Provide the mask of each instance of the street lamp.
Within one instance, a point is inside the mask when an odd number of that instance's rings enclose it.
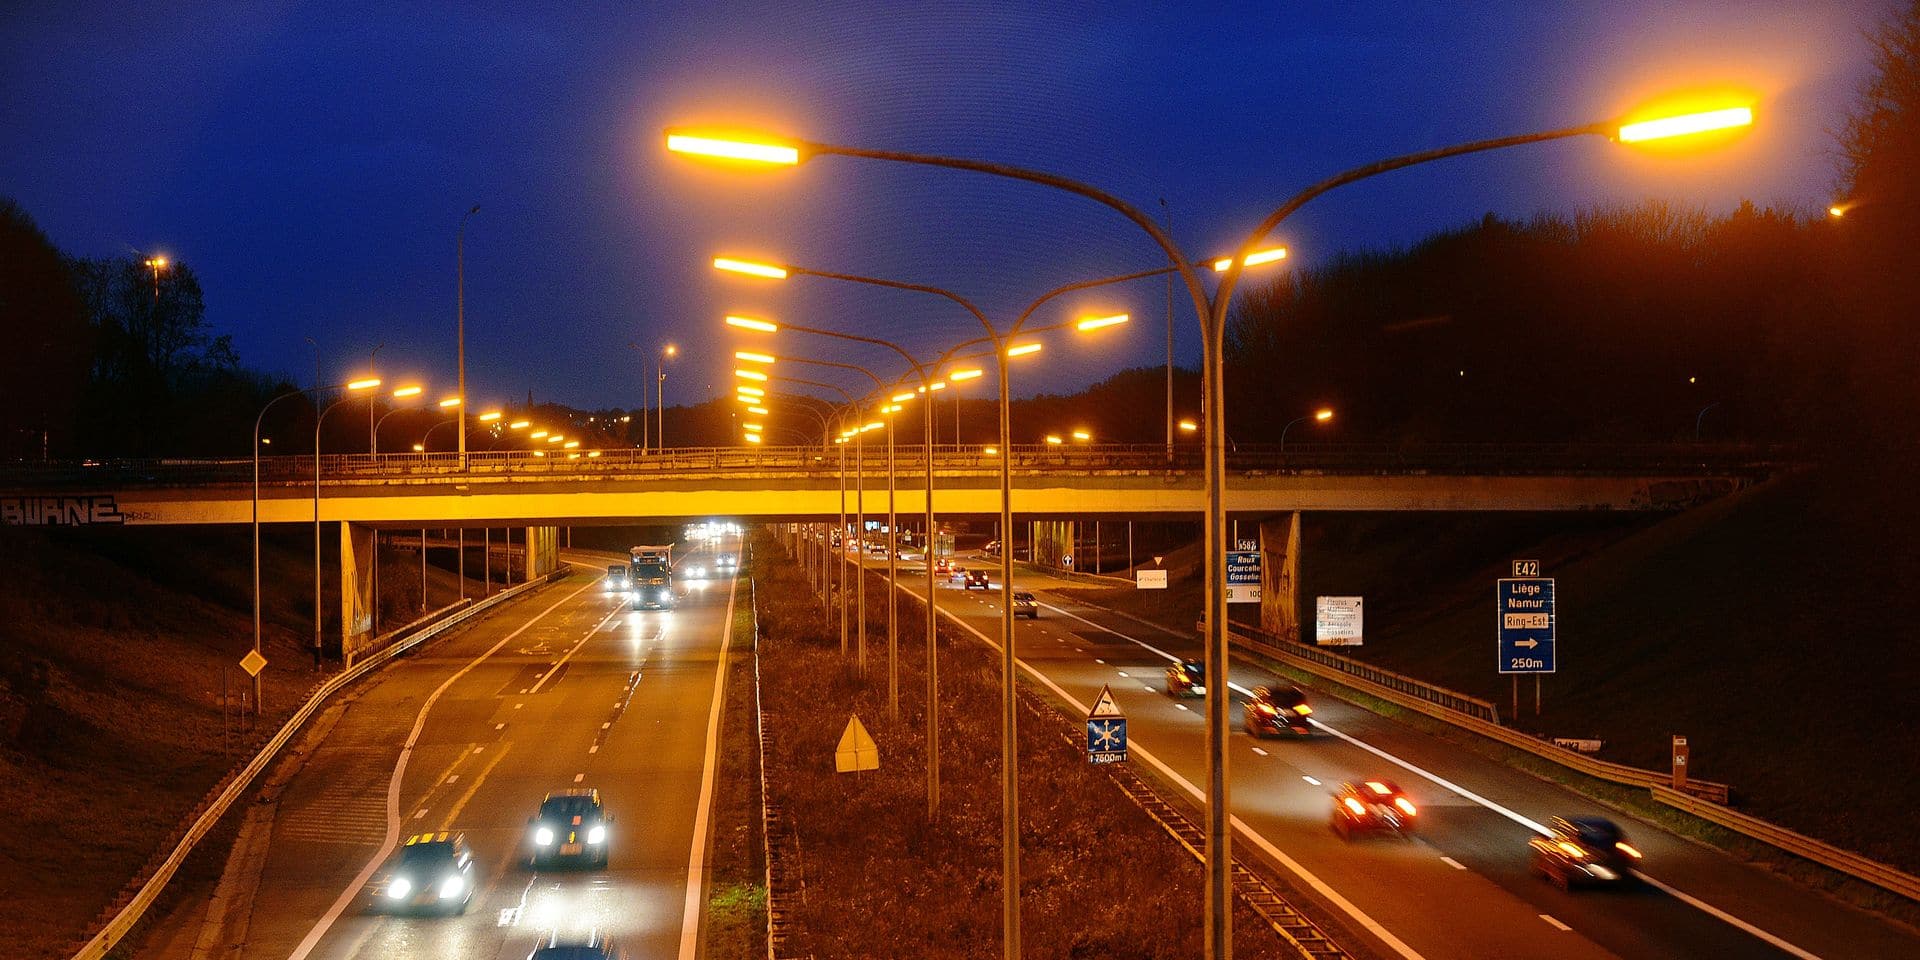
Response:
[[[1231,957],[1231,892],[1230,811],[1226,746],[1228,715],[1224,489],[1225,484],[1224,333],[1233,288],[1266,237],[1299,207],[1330,189],[1390,171],[1454,156],[1578,136],[1599,135],[1622,143],[1657,142],[1671,137],[1735,129],[1754,122],[1750,106],[1735,107],[1666,117],[1633,118],[1467,143],[1400,156],[1345,171],[1301,191],[1263,220],[1232,255],[1213,295],[1208,295],[1197,272],[1163,228],[1134,205],[1089,184],[1046,172],[977,160],[710,131],[669,130],[667,150],[751,165],[793,165],[813,156],[835,155],[963,170],[1031,183],[1079,195],[1109,207],[1139,227],[1164,251],[1171,266],[1148,275],[1175,268],[1189,291],[1202,331],[1206,512],[1205,524],[1206,668],[1212,680],[1206,702],[1207,759],[1205,956],[1222,960]],[[1021,954],[1017,892],[1017,810],[1011,763],[1007,763],[1003,818],[1004,869],[1003,950],[1009,959]],[[1010,612],[1003,610],[1003,668],[1007,674],[1002,707],[1006,757],[1014,756],[1013,657]],[[941,290],[906,284],[890,285],[946,295],[972,310],[991,336],[996,336],[984,314]],[[1006,497],[1007,458],[1003,458],[1003,522],[1009,513]],[[1003,398],[1002,439],[1004,446],[1008,419]],[[1001,390],[1006,391],[1003,350]]]
[[[669,343],[662,348],[657,367],[656,386],[656,412],[658,420],[658,428],[655,434],[656,451],[664,454],[664,408],[663,391],[665,376],[665,361],[678,355],[677,345]]]
[[[1322,424],[1329,422],[1334,418],[1334,411],[1330,408],[1320,408],[1313,413],[1292,419],[1284,426],[1279,442],[1279,451],[1284,452],[1287,435],[1292,426],[1309,419]]]
[[[377,441],[380,427],[384,424],[385,420],[398,413],[405,412],[410,408],[396,406],[373,422],[371,433],[371,440],[372,444],[370,452],[377,455],[378,451]],[[423,386],[413,385],[397,389],[391,393],[391,397],[396,400],[403,400],[419,396],[423,391]],[[373,404],[369,404],[370,412]]]
[[[461,217],[456,237],[457,281],[457,395],[464,399],[467,394],[464,327],[464,231],[468,218],[480,211],[480,206],[476,203]],[[458,426],[458,449],[461,468],[465,469],[467,452],[464,420]],[[462,528],[461,562],[463,567],[464,557],[464,528]],[[464,598],[464,576],[462,572],[462,594]]]
[[[320,667],[322,660],[322,581],[320,503],[321,463],[321,433],[325,418],[334,409],[348,402],[364,391],[370,391],[383,383],[377,376],[352,380],[344,387],[348,395],[337,400],[322,410],[316,418],[314,437],[313,531],[314,537],[314,635],[313,654],[316,671]],[[350,654],[343,646],[343,656],[350,664]]]

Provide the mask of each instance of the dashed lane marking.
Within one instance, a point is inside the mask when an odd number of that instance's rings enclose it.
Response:
[[[1271,755],[1261,747],[1255,746],[1251,748],[1254,753],[1261,756],[1267,756]]]
[[[1550,925],[1563,932],[1571,932],[1571,927],[1548,914],[1540,914],[1539,917]]]
[[[1322,785],[1323,782],[1311,776],[1303,775],[1301,779],[1311,785],[1318,786]]]
[[[1446,856],[1441,856],[1441,861],[1446,864],[1457,870],[1467,870],[1466,866],[1450,857]]]

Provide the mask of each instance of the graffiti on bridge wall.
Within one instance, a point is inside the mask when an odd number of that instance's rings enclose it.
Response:
[[[114,495],[81,495],[42,497],[0,497],[0,525],[41,526],[123,525],[127,518],[119,511]]]

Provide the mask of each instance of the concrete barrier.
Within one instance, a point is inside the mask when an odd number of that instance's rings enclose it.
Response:
[[[321,685],[244,767],[233,773],[211,791],[168,854],[152,867],[136,891],[119,903],[97,931],[73,951],[72,960],[103,960],[142,920],[190,854],[281,751],[285,748],[334,693],[383,666],[390,660],[512,598],[565,577],[570,571],[561,569],[543,578],[505,590],[486,599],[463,605],[461,609],[395,643],[388,644],[359,663],[336,674]]]

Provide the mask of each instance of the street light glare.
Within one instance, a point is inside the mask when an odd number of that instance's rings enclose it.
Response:
[[[737,351],[734,355],[735,359],[748,362],[771,364],[776,362],[776,357],[767,354],[748,351]]]
[[[932,391],[938,391],[946,388],[947,384],[945,381],[934,381],[930,386],[921,388],[921,392]]]
[[[1089,331],[1117,325],[1127,323],[1131,317],[1127,314],[1123,313],[1109,316],[1082,319],[1076,325],[1076,329],[1083,331]]]
[[[779,329],[777,325],[767,321],[741,316],[730,315],[725,317],[725,322],[729,325],[741,328],[763,332],[775,332]]]
[[[531,425],[529,420],[517,420],[509,423],[507,427],[511,430],[517,430],[526,428]]]
[[[367,378],[349,382],[346,386],[346,390],[353,391],[375,388],[381,385],[382,380],[378,378]]]
[[[784,279],[788,277],[788,270],[780,266],[730,258],[717,257],[712,260],[713,266],[719,270],[760,277],[776,279]]]
[[[759,431],[763,429],[762,425],[758,423],[748,423],[743,425],[743,429],[752,432]]]
[[[552,435],[547,438],[546,442],[551,443],[558,443],[565,440],[565,435]]]
[[[983,454],[990,456],[998,455],[999,451],[996,446],[987,446],[983,448]]]
[[[460,397],[449,397],[439,401],[438,406],[441,408],[451,408],[461,406],[463,401]]]
[[[879,429],[885,425],[880,421],[874,421],[864,425],[860,428],[860,432],[867,432],[872,430]]]
[[[663,351],[664,355],[671,358],[677,356],[678,350],[676,345],[669,343],[664,346]]]
[[[781,165],[796,165],[800,159],[799,150],[793,146],[768,142],[763,138],[744,138],[707,136],[667,132],[667,147],[669,151],[698,156]]]
[[[1319,422],[1326,422],[1334,419],[1334,411],[1330,408],[1323,408],[1316,411],[1314,415],[1314,419]]]
[[[1250,267],[1285,259],[1288,255],[1288,251],[1284,246],[1250,253],[1243,261],[1243,267]],[[1216,272],[1224,272],[1232,265],[1233,259],[1230,257],[1213,260],[1212,267]]]
[[[1091,434],[1088,430],[1081,429],[1072,431],[1073,438],[1080,441],[1087,441],[1091,439]]]
[[[1046,443],[1052,445],[1058,445],[1063,443],[1063,439],[1056,435],[1048,435],[1044,438]]]
[[[548,436],[548,431],[544,430],[536,430],[529,434],[530,439],[539,439]]]
[[[1648,141],[1753,125],[1754,119],[1751,106],[1741,106],[1665,117],[1623,124],[1618,128],[1616,139],[1624,143]]]
[[[898,404],[915,399],[915,394],[911,392],[903,392],[893,395],[890,399],[891,403]]]
[[[734,373],[736,377],[747,380],[761,382],[766,382],[769,378],[767,374],[756,371],[743,369],[735,369]]]
[[[983,376],[983,370],[980,368],[971,368],[957,371],[949,375],[948,380],[952,382],[959,382],[977,378]]]
[[[392,395],[395,398],[404,398],[418,395],[423,392],[423,387],[417,385],[413,385],[396,389]]]
[[[573,449],[579,447],[580,443],[578,440],[568,440],[563,445],[563,449]]]
[[[493,422],[501,419],[502,413],[498,411],[492,411],[479,415],[476,419],[480,422]]]
[[[759,388],[741,385],[736,387],[737,395],[741,395],[751,397],[764,397],[765,392]]]
[[[748,412],[757,415],[768,415],[770,411],[766,408],[761,406],[748,406]]]
[[[1827,211],[1830,216],[1834,218],[1838,218],[1842,217],[1846,214],[1847,210],[1845,206],[1836,204],[1828,207]]]
[[[1006,354],[1009,358],[1027,355],[1039,352],[1043,349],[1043,344],[1038,342],[1032,342],[1012,347],[1007,350]]]
[[[752,433],[747,433],[743,435],[745,440],[748,442],[757,444],[763,442],[759,435]]]
[[[1199,429],[1198,425],[1195,421],[1188,419],[1181,419],[1177,425],[1180,430],[1184,432],[1195,432]]]

